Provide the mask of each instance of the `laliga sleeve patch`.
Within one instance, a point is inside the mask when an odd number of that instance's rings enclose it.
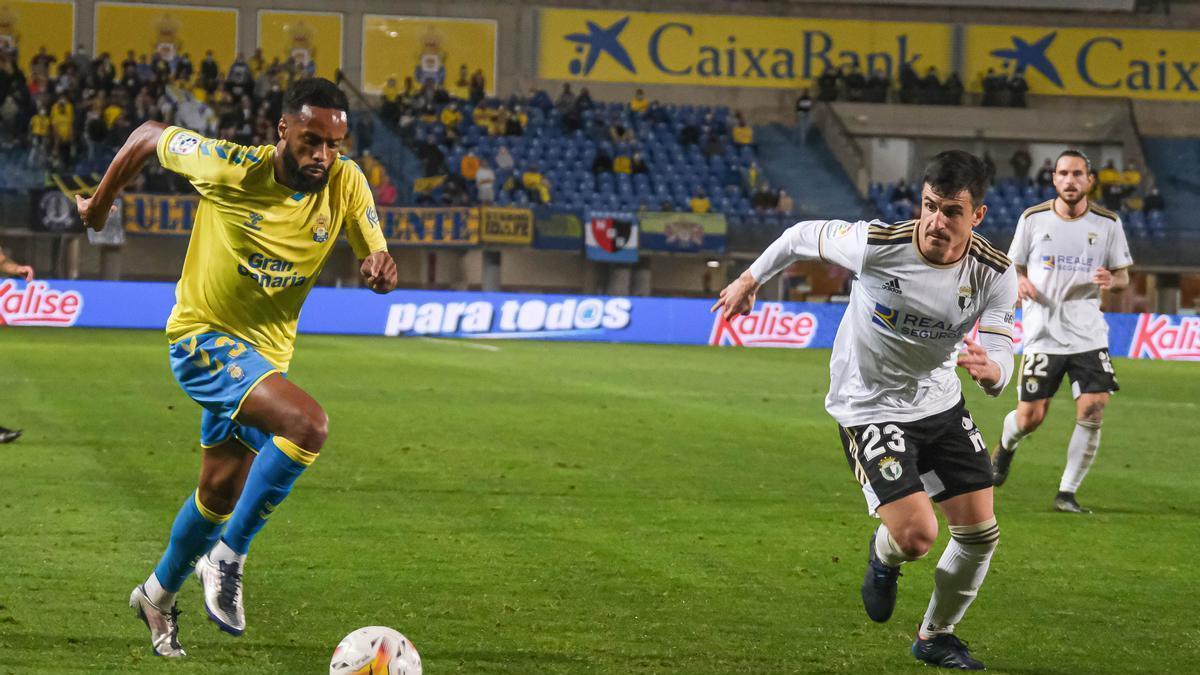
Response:
[[[834,239],[843,237],[850,233],[853,228],[853,224],[848,222],[843,221],[828,230],[828,239]]]
[[[194,153],[200,142],[199,136],[184,132],[180,132],[175,135],[168,144],[168,151],[175,154],[186,155]]]
[[[373,206],[369,206],[366,211],[365,214],[367,220],[373,227],[378,227],[379,223],[379,217],[376,208]]]

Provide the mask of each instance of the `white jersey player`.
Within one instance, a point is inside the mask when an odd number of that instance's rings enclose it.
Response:
[[[1040,426],[1064,375],[1069,376],[1076,405],[1076,425],[1068,445],[1067,462],[1054,503],[1056,511],[1087,513],[1074,496],[1095,457],[1099,444],[1102,415],[1111,393],[1119,389],[1108,350],[1107,325],[1100,309],[1101,289],[1121,291],[1129,284],[1127,268],[1133,264],[1119,216],[1089,203],[1086,196],[1089,187],[1090,163],[1082,153],[1067,150],[1058,157],[1053,180],[1059,195],[1055,199],[1029,209],[1020,217],[1009,254],[1018,271],[1023,314],[1024,353],[1017,408],[1005,417],[1002,436],[993,454],[996,486],[1006,481],[1019,441]]]
[[[943,667],[983,669],[953,632],[983,582],[1000,535],[992,503],[992,469],[983,438],[966,408],[955,367],[963,367],[989,396],[999,395],[1013,371],[1012,333],[1017,290],[1016,274],[1007,257],[971,231],[984,219],[987,170],[982,160],[959,150],[940,153],[925,171],[920,220],[893,225],[876,222],[805,221],[790,228],[723,292],[715,306],[726,320],[751,310],[760,285],[796,260],[820,259],[846,268],[858,275],[833,348],[827,410],[837,422],[847,459],[865,495],[869,511],[883,521],[870,537],[868,565],[862,589],[863,604],[871,620],[886,622],[894,611],[900,564],[925,556],[937,538],[937,520],[929,499],[939,504],[953,536],[938,564],[934,592],[911,652],[920,660]],[[968,339],[978,322],[979,344]]]

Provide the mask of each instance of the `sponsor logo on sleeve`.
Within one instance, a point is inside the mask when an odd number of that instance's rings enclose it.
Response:
[[[201,140],[198,136],[185,132],[178,132],[170,141],[168,145],[168,151],[173,154],[184,155],[194,154],[199,145]]]

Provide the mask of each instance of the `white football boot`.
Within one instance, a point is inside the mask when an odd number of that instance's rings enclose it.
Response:
[[[178,640],[178,607],[173,603],[169,610],[164,612],[150,601],[142,586],[138,585],[130,594],[129,605],[149,629],[153,653],[158,656],[177,658],[187,655]]]
[[[211,620],[223,631],[234,636],[241,636],[245,630],[245,616],[244,612],[241,563],[235,562],[215,561],[207,554],[200,558],[195,567],[195,574],[203,588],[206,612]]]

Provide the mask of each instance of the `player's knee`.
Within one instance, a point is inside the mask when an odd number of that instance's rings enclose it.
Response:
[[[1023,433],[1028,434],[1036,430],[1043,422],[1045,415],[1045,410],[1039,408],[1035,408],[1024,411],[1019,411],[1017,416],[1018,426]]]
[[[313,410],[306,411],[295,419],[293,423],[293,429],[287,437],[303,449],[313,453],[319,453],[327,439],[329,422],[327,414],[317,405]]]
[[[1077,421],[1086,425],[1094,426],[1098,426],[1102,423],[1105,403],[1096,401],[1085,406],[1081,416]]]
[[[928,554],[937,538],[937,529],[936,520],[932,523],[912,522],[895,530],[889,529],[894,540],[905,556],[912,560],[921,558]]]
[[[237,500],[238,492],[238,483],[232,476],[223,476],[201,475],[198,487],[198,495],[199,501],[208,511],[219,514],[227,514],[232,512]]]

